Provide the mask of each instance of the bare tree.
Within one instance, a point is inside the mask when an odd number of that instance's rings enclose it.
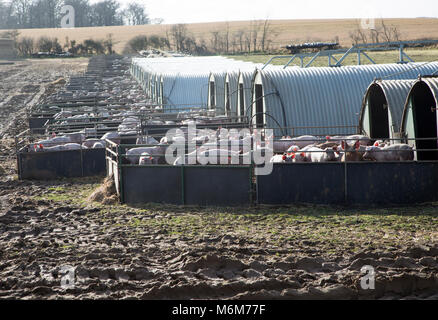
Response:
[[[265,47],[267,43],[268,38],[270,30],[270,23],[268,19],[266,19],[263,24],[261,42],[261,51],[264,52],[266,48]]]
[[[225,51],[228,55],[229,52],[230,40],[230,29],[229,24],[230,23],[226,22],[226,25],[224,37],[225,47]]]
[[[257,47],[258,41],[258,34],[260,30],[261,25],[259,21],[255,20],[251,23],[251,27],[252,31],[251,32],[252,36],[253,50],[254,52],[257,51],[258,45]]]
[[[188,36],[188,33],[186,24],[176,24],[178,25],[173,25],[170,31],[170,36],[173,38],[176,50],[179,51],[184,51],[185,49],[185,41]]]
[[[212,48],[214,52],[219,52],[220,48],[219,49],[220,37],[219,31],[212,31],[211,34],[210,42],[211,48]]]
[[[34,42],[33,38],[27,37],[22,37],[16,43],[16,48],[18,52],[19,55],[24,57],[33,55],[32,54],[34,49]]]
[[[150,20],[146,12],[145,6],[141,4],[136,2],[131,2],[128,6],[123,12],[123,15],[127,24],[130,25],[142,25],[149,24]]]

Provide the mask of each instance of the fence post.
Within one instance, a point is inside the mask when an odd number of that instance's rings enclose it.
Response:
[[[348,176],[347,161],[347,157],[345,157],[344,166],[344,200],[346,205],[348,202],[348,179],[347,174]]]
[[[183,164],[181,167],[181,183],[182,191],[181,189],[182,195],[182,205],[185,205],[186,201],[185,203],[185,168],[184,170],[185,166]]]
[[[124,203],[125,198],[124,195],[123,185],[122,168],[122,161],[121,159],[122,149],[121,145],[117,145],[117,167],[119,179],[120,200],[121,203]]]

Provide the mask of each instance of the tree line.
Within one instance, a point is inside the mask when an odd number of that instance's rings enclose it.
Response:
[[[153,48],[170,50],[197,55],[220,54],[257,53],[265,53],[274,50],[278,51],[278,48],[273,48],[273,42],[277,34],[271,30],[271,24],[269,19],[263,21],[257,20],[250,22],[249,28],[232,30],[227,22],[224,27],[210,32],[207,38],[202,37],[196,38],[189,30],[186,24],[178,24],[167,27],[164,37],[140,35],[135,37],[128,42],[125,52],[136,52]]]
[[[142,2],[131,2],[127,6],[122,8],[119,2],[115,0],[105,0],[92,4],[87,0],[0,0],[0,29],[48,28],[55,28],[60,27],[61,20],[63,16],[60,9],[65,5],[71,5],[75,10],[75,27],[111,26],[130,25],[142,25],[152,23]]]

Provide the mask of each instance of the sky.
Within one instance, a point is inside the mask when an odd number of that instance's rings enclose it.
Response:
[[[151,18],[163,18],[165,24],[182,23],[189,23],[262,19],[324,19],[347,18],[397,18],[438,17],[438,0],[369,0],[365,1],[343,0],[247,0],[149,0],[137,0],[145,5]],[[122,4],[127,4],[133,0],[119,0]],[[94,0],[90,2],[99,2]]]

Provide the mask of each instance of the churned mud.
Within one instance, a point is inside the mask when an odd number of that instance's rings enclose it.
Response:
[[[343,208],[304,206],[272,208],[207,208],[154,205],[131,207],[116,203],[111,184],[103,178],[88,178],[40,182],[17,180],[12,128],[26,127],[21,113],[26,101],[34,99],[44,83],[48,84],[62,77],[68,77],[71,68],[62,61],[48,60],[29,64],[25,61],[13,66],[0,66],[0,101],[2,131],[0,181],[0,299],[438,299],[438,203],[404,208]],[[375,269],[375,288],[366,290],[361,287],[361,270],[366,265]],[[87,66],[79,60],[71,60],[77,71]],[[66,268],[72,271],[65,286]]]
[[[138,208],[109,203],[92,202],[89,197],[104,181],[98,178],[44,182],[19,182],[10,176],[2,179],[0,186],[0,297],[4,299],[18,298],[33,299],[217,299],[438,299],[438,285],[437,206],[430,205],[413,208],[353,210],[319,207],[222,209],[218,208],[187,208],[156,205]],[[375,268],[375,290],[361,289],[361,268],[367,265]],[[61,285],[62,271],[67,266],[74,269],[73,286],[66,288]]]
[[[0,138],[11,137],[29,128],[26,119],[32,107],[49,95],[61,88],[66,83],[61,79],[66,79],[70,76],[85,71],[88,64],[88,59],[84,58],[77,58],[73,59],[32,59],[15,61],[13,65],[0,65]]]

